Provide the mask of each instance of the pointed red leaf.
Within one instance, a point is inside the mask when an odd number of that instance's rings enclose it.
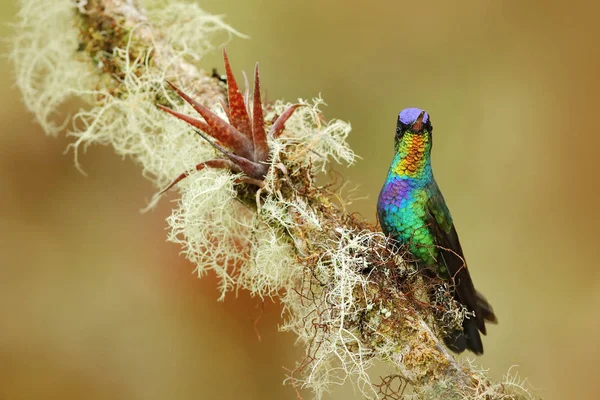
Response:
[[[211,131],[207,132],[214,138],[235,152],[235,153],[247,158],[253,157],[253,148],[251,140],[242,134],[232,126],[206,107],[195,101],[167,80],[167,83],[203,117],[206,122],[210,127]]]
[[[230,115],[229,115],[231,124],[239,131],[251,139],[251,133],[250,122],[245,103],[234,76],[232,72],[225,48],[223,50],[224,61],[226,70],[228,93]]]
[[[291,117],[294,112],[298,107],[303,106],[302,104],[295,104],[288,107],[279,117],[272,126],[269,132],[269,136],[275,138],[279,137],[283,131],[284,126],[286,121]]]
[[[250,177],[258,179],[263,179],[268,171],[268,165],[264,163],[255,162],[244,157],[237,155],[217,144],[212,142],[208,137],[208,136],[200,131],[196,131],[200,136],[208,142],[216,149],[221,152],[235,164],[238,168],[239,172],[243,172]]]
[[[242,172],[240,168],[230,160],[220,159],[213,159],[215,160],[210,160],[200,163],[195,166],[195,171],[200,171],[206,167],[218,168],[225,169],[229,169],[234,172]],[[159,192],[157,196],[159,196],[165,193],[179,182],[184,179],[190,175],[191,171],[186,171],[174,179],[169,185]]]
[[[264,179],[269,167],[267,164],[260,163],[252,161],[246,158],[238,156],[232,153],[225,153],[225,157],[226,156],[241,169],[241,171],[251,178],[258,179]]]
[[[255,73],[254,99],[253,102],[253,133],[254,151],[255,161],[266,161],[269,154],[269,146],[268,148],[266,133],[264,127],[264,121],[260,90],[259,71],[259,64],[256,62]]]
[[[157,106],[164,111],[178,118],[212,136],[213,136],[211,127],[204,122],[186,115],[182,114],[162,105],[158,104]]]

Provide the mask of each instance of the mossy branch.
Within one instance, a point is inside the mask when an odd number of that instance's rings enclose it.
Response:
[[[440,342],[430,326],[460,323],[463,313],[452,301],[444,301],[448,291],[440,290],[440,307],[434,307],[424,300],[430,287],[376,228],[344,210],[342,197],[330,187],[316,186],[314,174],[326,170],[330,160],[350,165],[356,157],[345,141],[351,126],[340,120],[325,121],[319,108],[324,102],[318,98],[303,104],[286,123],[285,135],[268,141],[271,151],[270,166],[263,189],[236,183],[237,174],[209,169],[191,175],[177,186],[182,198],[168,220],[171,228],[168,239],[181,245],[187,257],[196,264],[199,274],[212,269],[220,279],[222,296],[241,287],[260,297],[279,297],[286,311],[282,329],[296,333],[307,354],[286,379],[296,388],[311,388],[318,398],[333,385],[349,380],[368,398],[521,399],[533,398],[518,380],[508,377],[503,383],[490,382],[480,370],[457,361]],[[226,84],[195,65],[213,47],[212,42],[242,35],[214,16],[206,13],[193,4],[152,0],[22,0],[12,56],[17,72],[17,81],[27,105],[48,134],[56,134],[69,125],[75,154],[93,142],[112,146],[118,154],[131,157],[143,168],[143,174],[161,188],[177,175],[214,156],[214,150],[184,125],[155,106],[160,103],[180,112],[193,113],[165,83],[167,78],[225,119]],[[60,118],[59,107],[73,97],[88,104],[72,118]],[[369,368],[377,360],[388,362],[393,372],[378,383],[369,374]],[[266,125],[270,124],[290,105],[279,100],[264,107]]]

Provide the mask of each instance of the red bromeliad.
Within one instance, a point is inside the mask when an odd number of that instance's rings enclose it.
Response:
[[[291,105],[282,113],[272,125],[268,133],[265,130],[262,105],[260,93],[259,70],[257,62],[255,69],[254,94],[252,116],[249,111],[233,75],[225,49],[223,51],[227,79],[228,99],[229,107],[222,105],[230,122],[225,121],[206,107],[198,103],[170,82],[166,81],[175,92],[196,110],[203,117],[204,121],[182,114],[162,105],[157,105],[163,110],[186,122],[199,130],[194,130],[224,155],[223,157],[201,162],[195,166],[195,170],[199,171],[207,167],[226,169],[236,173],[244,173],[240,181],[263,187],[264,179],[269,169],[269,156],[270,150],[267,139],[279,137],[282,133],[285,123],[300,104]],[[164,193],[189,175],[192,171],[187,171],[175,178],[159,195]],[[212,142],[209,137],[215,139],[217,143]]]

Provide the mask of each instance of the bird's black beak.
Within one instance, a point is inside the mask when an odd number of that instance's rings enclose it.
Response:
[[[425,113],[425,111],[421,111],[421,112],[418,117],[412,125],[411,130],[416,133],[421,131],[423,129],[424,123],[423,125],[423,120]]]

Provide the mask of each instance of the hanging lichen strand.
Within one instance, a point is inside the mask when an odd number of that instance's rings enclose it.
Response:
[[[306,357],[297,364],[286,380],[296,388],[311,388],[317,397],[348,379],[368,398],[419,398],[518,399],[533,398],[512,378],[494,384],[472,366],[459,364],[447,351],[431,329],[432,315],[423,283],[414,270],[403,263],[400,249],[393,249],[382,234],[371,225],[345,212],[333,199],[344,197],[314,183],[314,173],[327,170],[330,160],[345,165],[353,163],[355,156],[345,141],[351,127],[345,121],[323,119],[321,99],[299,100],[291,104],[282,101],[261,105],[258,84],[253,98],[240,96],[230,85],[226,104],[227,85],[191,65],[238,33],[217,17],[207,14],[192,3],[141,0],[145,13],[130,0],[90,0],[84,1],[22,0],[12,58],[25,102],[48,134],[56,134],[68,126],[75,154],[95,143],[113,146],[117,154],[133,158],[160,190],[184,173],[185,177],[174,186],[181,196],[169,220],[169,240],[180,244],[187,257],[196,264],[199,275],[213,270],[219,278],[222,297],[233,289],[245,289],[260,297],[279,296],[285,309],[282,329],[294,332],[306,349]],[[223,140],[222,129],[228,130],[218,118],[252,140],[252,149]],[[59,107],[72,98],[88,104],[72,118],[60,119]],[[390,365],[390,375],[381,380],[370,377],[369,368],[378,359]],[[217,149],[172,114],[190,116],[200,122],[196,127],[221,149]],[[444,305],[447,326],[456,324],[461,312],[451,300]],[[196,173],[196,166],[215,158],[227,159],[227,168],[206,168]],[[180,96],[184,93],[202,105],[200,114]],[[253,162],[252,169],[245,168],[226,152]],[[257,145],[261,140],[261,112],[267,145]],[[179,94],[167,84],[168,80],[178,87]],[[169,107],[171,113],[156,106]]]

